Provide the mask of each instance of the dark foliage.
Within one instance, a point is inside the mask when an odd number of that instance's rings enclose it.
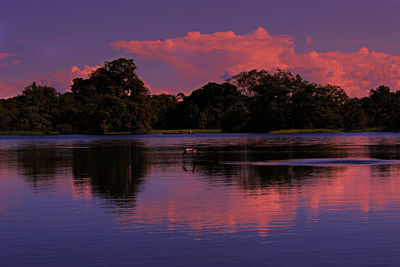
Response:
[[[222,129],[226,131],[238,131],[245,130],[248,114],[246,106],[247,97],[241,94],[234,85],[227,83],[220,84],[214,83],[210,83],[197,90],[193,91],[191,95],[187,97],[183,96],[183,100],[178,104],[173,112],[175,120],[172,124],[174,128],[187,128],[210,129]]]
[[[0,130],[7,131],[23,130],[38,131],[47,131],[54,130],[66,133],[146,132],[151,129],[177,129],[181,128],[212,129],[220,129],[230,132],[264,132],[283,129],[305,129],[320,128],[354,130],[368,127],[386,131],[400,131],[400,91],[392,92],[388,87],[382,86],[371,90],[369,96],[360,99],[348,97],[343,89],[337,86],[316,84],[303,80],[300,75],[294,75],[289,72],[279,70],[272,74],[264,70],[243,72],[222,83],[209,83],[187,96],[181,93],[177,95],[151,95],[136,73],[137,67],[132,59],[121,58],[110,62],[105,62],[104,66],[91,73],[87,79],[74,79],[70,92],[60,94],[53,88],[32,83],[25,88],[21,95],[7,99],[0,99]]]

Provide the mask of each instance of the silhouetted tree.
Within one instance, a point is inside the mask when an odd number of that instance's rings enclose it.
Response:
[[[58,104],[59,93],[52,87],[38,85],[34,82],[30,84],[22,91],[22,95],[18,96],[14,99],[16,105],[18,105],[18,112],[16,120],[17,127],[15,128],[26,130],[51,130],[55,122]]]
[[[153,95],[151,98],[151,102],[152,118],[151,122],[152,128],[157,129],[167,129],[171,127],[175,118],[174,119],[173,111],[178,104],[178,100],[177,96],[171,95],[161,94],[159,95]]]
[[[187,97],[183,96],[181,101],[177,106],[175,112],[176,118],[175,125],[179,128],[222,129],[228,131],[238,131],[245,128],[246,120],[246,109],[245,105],[246,99],[238,90],[236,86],[228,83],[219,84],[217,83],[209,83],[201,88],[193,91],[191,95]],[[232,115],[236,115],[235,119]]]
[[[368,127],[369,120],[368,115],[363,106],[363,101],[357,98],[352,98],[354,99],[349,99],[346,103],[344,107],[345,112],[344,115],[344,127],[346,130],[361,129]]]
[[[78,129],[86,131],[106,132],[109,131],[127,131],[142,132],[147,131],[150,127],[151,114],[150,111],[150,96],[148,90],[139,78],[136,73],[137,68],[132,59],[127,59],[122,58],[109,62],[105,62],[104,66],[98,69],[91,74],[88,79],[77,78],[73,80],[73,84],[71,90],[75,98],[79,103],[79,118]]]
[[[389,87],[383,86],[371,90],[368,97],[350,99],[341,87],[327,84],[323,85],[306,81],[300,75],[281,70],[271,73],[265,70],[254,70],[240,73],[223,83],[209,83],[186,96],[182,93],[175,96],[162,94],[151,96],[143,81],[138,78],[136,65],[132,59],[120,58],[109,62],[92,72],[87,79],[79,78],[73,80],[71,91],[61,94],[51,87],[30,83],[19,96],[0,100],[0,130],[35,130],[39,131],[57,130],[63,133],[75,133],[79,132],[94,133],[117,132],[126,131],[140,133],[145,132],[152,128],[165,129],[182,128],[220,129],[231,132],[268,132],[274,130],[296,128],[300,129],[313,128],[324,128],[353,130],[368,127],[375,127],[385,131],[400,131],[400,91],[391,92]]]
[[[370,126],[377,127],[387,131],[396,131],[400,130],[400,95],[399,91],[396,93],[390,92],[390,88],[385,86],[381,86],[376,89],[372,89],[369,94],[369,98],[365,99],[365,104],[370,120]]]

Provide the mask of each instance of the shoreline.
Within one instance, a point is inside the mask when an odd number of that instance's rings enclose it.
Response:
[[[199,133],[232,133],[230,132],[224,132],[219,129],[170,129],[166,130],[158,129],[156,130],[151,130],[145,133],[125,132],[117,132],[95,133],[89,133],[85,132],[79,133],[62,133],[58,131],[0,131],[0,136],[38,136],[61,135],[121,135],[156,134],[190,134],[190,130],[192,134]],[[367,128],[365,129],[360,129],[347,131],[343,129],[289,129],[279,130],[263,133],[257,133],[260,134],[321,134],[343,133],[382,132],[387,132],[381,130],[377,128]]]

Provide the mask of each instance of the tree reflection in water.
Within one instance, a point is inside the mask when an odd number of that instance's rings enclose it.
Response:
[[[149,159],[147,155],[146,149],[140,142],[130,141],[121,142],[115,141],[113,142],[100,142],[95,144],[91,144],[88,148],[82,149],[74,149],[72,155],[73,162],[72,169],[74,180],[74,187],[78,190],[85,190],[86,186],[90,186],[91,192],[99,197],[114,201],[122,207],[132,208],[131,205],[134,204],[137,192],[140,190],[140,186],[143,182],[143,178],[146,174],[149,164]]]
[[[245,164],[245,162],[265,162],[273,160],[301,159],[320,158],[337,158],[360,157],[383,159],[388,158],[399,158],[392,155],[399,155],[399,146],[387,146],[389,145],[373,146],[369,145],[356,147],[352,147],[348,145],[336,144],[334,142],[326,144],[299,144],[287,142],[287,144],[273,145],[236,145],[213,147],[205,147],[198,153],[197,157],[190,160],[188,159],[183,161],[183,168],[185,172],[195,172],[202,173],[204,177],[212,183],[221,182],[228,185],[237,184],[244,190],[261,189],[271,187],[282,187],[301,186],[304,184],[314,183],[313,178],[334,177],[343,172],[347,167],[342,165],[334,166],[276,166],[272,165],[268,166],[258,166],[255,164]],[[390,176],[393,171],[399,169],[399,165],[372,165],[369,167],[371,176],[383,177]]]
[[[307,215],[318,217],[319,212],[328,212],[332,209],[342,211],[354,210],[365,213],[372,209],[388,209],[400,187],[399,174],[399,165],[317,167],[305,166],[261,166],[250,163],[274,160],[320,158],[386,158],[398,158],[398,147],[387,142],[377,146],[371,145],[365,139],[359,144],[347,139],[311,140],[284,139],[280,140],[258,139],[191,139],[139,137],[134,136],[138,139],[100,137],[96,138],[74,139],[68,143],[50,141],[46,144],[23,144],[10,148],[0,149],[0,169],[22,174],[29,183],[41,189],[48,184],[62,187],[68,200],[72,190],[73,197],[96,198],[93,203],[101,203],[101,208],[116,214],[117,222],[122,229],[175,231],[188,229],[194,233],[203,232],[223,233],[240,232],[243,225],[253,224],[255,230],[264,235],[278,224],[285,229],[292,226],[302,207],[308,207]],[[198,147],[196,155],[181,155],[184,147]],[[145,192],[140,193],[140,203],[137,194],[144,189],[145,176],[148,181]],[[61,182],[54,185],[55,178]]]
[[[330,146],[298,146],[290,145],[270,146],[266,147],[258,146],[227,146],[215,148],[205,148],[198,153],[198,157],[193,158],[189,165],[189,160],[183,160],[183,167],[184,171],[195,170],[203,174],[211,183],[216,182],[222,182],[229,185],[234,184],[238,184],[242,188],[246,190],[258,189],[283,186],[283,187],[300,186],[314,177],[323,175],[330,176],[344,167],[325,167],[321,168],[306,166],[259,166],[243,164],[243,162],[252,162],[298,158],[328,157],[332,158],[347,157],[348,151]]]
[[[41,190],[50,188],[55,186],[55,181],[57,174],[70,165],[70,153],[69,149],[57,147],[55,144],[33,144],[23,145],[7,151],[10,157],[15,157],[18,165],[18,169],[33,188]]]
[[[72,175],[74,192],[85,192],[118,203],[122,207],[133,208],[136,195],[139,190],[150,164],[146,149],[142,142],[134,141],[122,141],[114,140],[112,141],[80,142],[80,141],[68,143],[46,142],[24,143],[17,146],[0,148],[0,170],[5,170],[9,173],[15,172],[20,174],[33,189],[41,191],[51,189],[58,190],[62,188],[55,188],[62,185],[68,187],[68,181]],[[61,183],[56,182],[60,179]]]

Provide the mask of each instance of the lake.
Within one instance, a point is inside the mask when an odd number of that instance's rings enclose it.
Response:
[[[333,266],[400,265],[400,133],[341,133],[337,134],[206,134],[180,135],[90,136],[81,135],[28,137],[14,136],[0,136],[0,265],[9,266],[196,266],[224,265],[235,266]],[[186,147],[198,150],[184,153]]]

